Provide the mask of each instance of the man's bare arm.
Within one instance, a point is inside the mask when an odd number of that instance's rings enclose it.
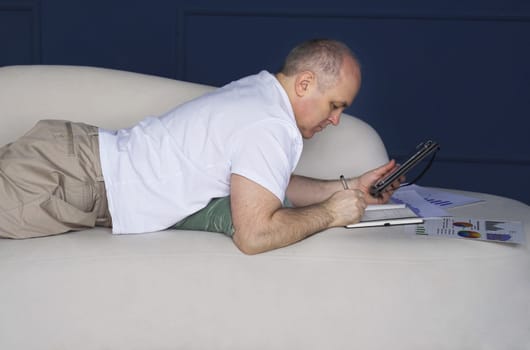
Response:
[[[286,193],[287,197],[292,204],[296,207],[309,205],[321,202],[328,198],[335,192],[344,188],[337,174],[337,179],[333,180],[323,180],[296,175],[292,175]],[[365,173],[358,177],[346,179],[349,188],[359,190],[364,193],[367,204],[379,204],[387,202],[395,189],[399,188],[400,184],[404,179],[397,180],[383,193],[381,197],[375,198],[370,195],[369,189],[371,185],[394,169],[396,162],[392,160],[386,164]]]
[[[231,200],[232,218],[235,231],[233,237],[234,242],[245,254],[254,254],[286,246],[301,240],[315,233],[331,227],[342,226],[358,221],[364,212],[365,204],[362,192],[357,190],[342,190],[338,187],[336,192],[319,203],[297,208],[282,208],[280,200],[269,191],[256,183],[242,176],[234,174],[231,177]]]
[[[342,184],[336,180],[326,180],[318,179],[297,175],[292,175],[286,193],[286,195],[290,202],[296,207],[300,207],[322,202],[331,196],[331,194],[344,189]]]

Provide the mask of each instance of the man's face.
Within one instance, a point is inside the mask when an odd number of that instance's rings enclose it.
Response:
[[[331,124],[335,126],[339,124],[341,114],[345,108],[350,106],[360,87],[360,73],[356,64],[352,62],[345,62],[341,71],[340,78],[335,85],[323,91],[320,90],[316,84],[312,86],[310,91],[304,97],[299,105],[296,113],[298,126],[304,138],[311,138],[316,133],[321,131],[326,127]]]

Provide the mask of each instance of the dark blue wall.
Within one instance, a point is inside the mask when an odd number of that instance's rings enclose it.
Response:
[[[63,64],[96,66],[127,70],[215,85],[219,85],[263,69],[276,70],[291,46],[311,37],[331,37],[345,41],[356,51],[363,65],[363,87],[355,103],[347,112],[365,119],[380,133],[391,155],[399,159],[408,153],[415,144],[427,137],[438,140],[443,145],[438,160],[420,184],[492,193],[530,202],[530,141],[530,1],[485,0],[401,1],[397,0],[257,1],[174,1],[164,0],[138,1],[68,0],[0,1],[0,65],[23,64]]]

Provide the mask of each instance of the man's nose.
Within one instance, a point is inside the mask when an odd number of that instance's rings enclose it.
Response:
[[[337,126],[339,124],[341,115],[341,112],[337,112],[339,113],[333,113],[329,116],[328,120],[330,121],[332,125]]]

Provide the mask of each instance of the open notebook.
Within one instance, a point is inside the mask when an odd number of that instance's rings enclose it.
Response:
[[[422,223],[423,219],[420,217],[404,204],[384,204],[382,205],[368,205],[362,218],[361,221],[355,224],[351,224],[346,226],[348,228],[370,227],[377,226],[388,226],[408,224],[415,224]]]

